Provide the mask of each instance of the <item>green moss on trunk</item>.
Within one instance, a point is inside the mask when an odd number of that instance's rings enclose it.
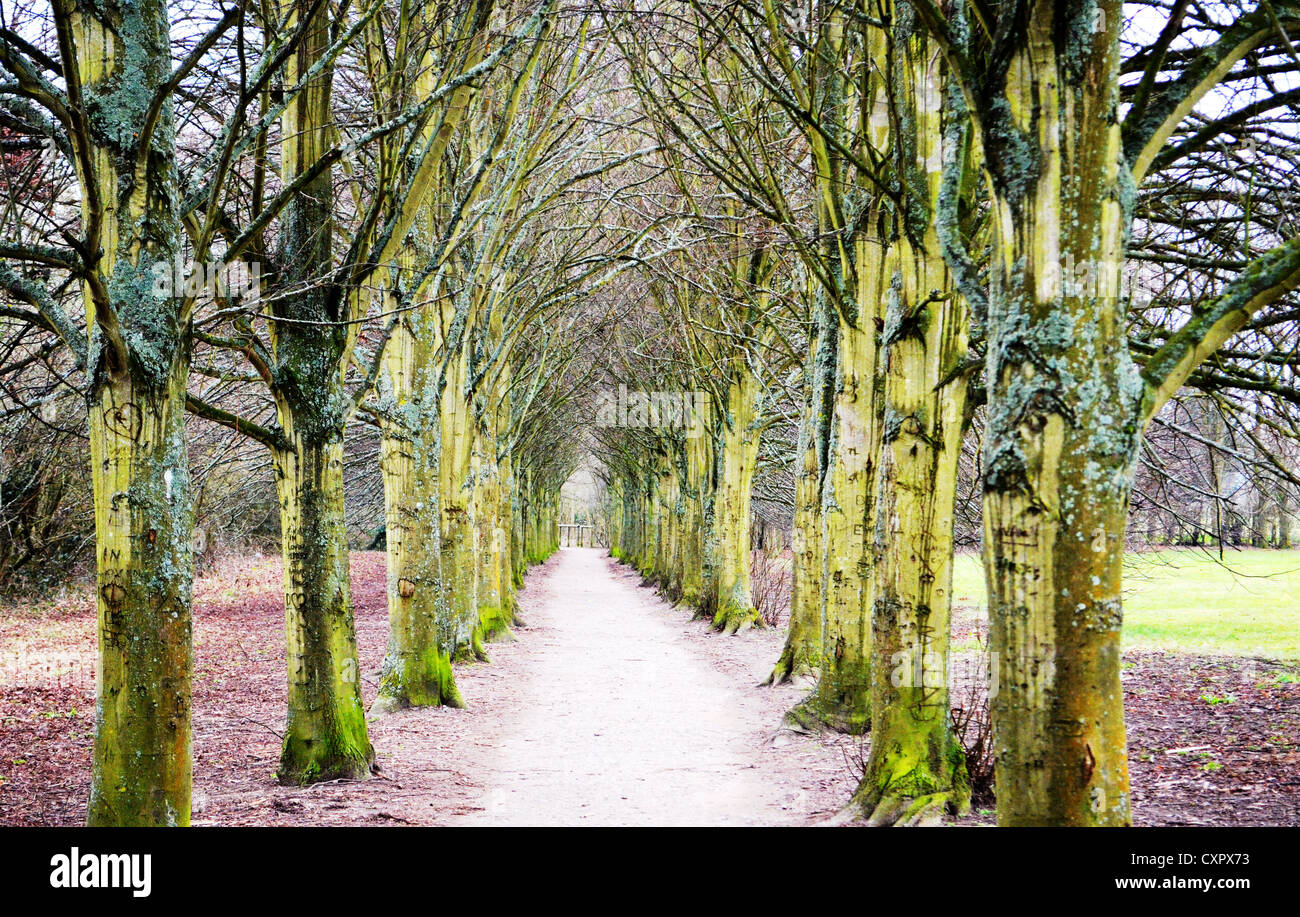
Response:
[[[351,595],[343,495],[343,452],[341,432],[318,443],[290,433],[291,449],[278,450],[275,457],[281,508],[288,667],[288,714],[278,777],[285,784],[306,784],[336,778],[362,779],[368,775],[375,756],[368,737],[361,692]]]
[[[192,515],[184,434],[184,373],[167,390],[151,391],[125,385],[99,386],[89,409],[97,537],[97,596],[99,657],[91,789],[87,820],[90,826],[184,825],[189,823],[191,791],[191,543]]]
[[[93,826],[188,825],[191,796],[191,709],[192,503],[184,425],[191,342],[180,295],[155,289],[155,265],[174,265],[182,246],[173,113],[169,100],[158,110],[147,150],[141,148],[143,128],[155,96],[172,76],[167,7],[161,0],[141,0],[133,4],[69,5],[67,24],[77,55],[63,61],[65,86],[74,72],[83,98],[77,116],[86,126],[85,133],[69,131],[76,157],[88,269],[94,274],[83,287],[88,330],[89,430],[96,542],[97,667],[95,732],[87,823]]]

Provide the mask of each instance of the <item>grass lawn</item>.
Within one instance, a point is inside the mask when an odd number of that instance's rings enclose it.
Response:
[[[1124,593],[1125,619],[1123,635],[1125,648],[1157,649],[1214,655],[1254,656],[1300,662],[1300,550],[1281,551],[1225,548],[1222,564],[1217,554],[1195,549],[1173,549],[1129,555],[1126,559]],[[958,556],[954,576],[954,604],[984,608],[987,603],[982,566],[977,555]]]

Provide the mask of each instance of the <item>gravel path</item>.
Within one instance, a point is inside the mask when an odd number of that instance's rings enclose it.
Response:
[[[791,789],[763,774],[761,737],[774,730],[769,711],[753,695],[763,693],[720,672],[683,637],[680,615],[599,550],[569,548],[530,578],[528,618],[517,678],[505,688],[510,712],[503,717],[493,744],[473,770],[484,787],[480,811],[463,816],[464,823],[502,825],[534,824],[638,825],[790,824],[806,818],[788,805]],[[734,647],[747,637],[711,639]]]

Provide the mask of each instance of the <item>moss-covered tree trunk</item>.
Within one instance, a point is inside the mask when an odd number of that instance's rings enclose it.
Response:
[[[283,444],[273,450],[279,495],[285,578],[286,643],[288,658],[288,714],[279,772],[281,782],[304,784],[329,779],[366,777],[373,759],[362,703],[350,587],[343,490],[343,434],[350,403],[343,384],[354,329],[346,323],[346,295],[327,279],[333,269],[333,175],[328,168],[301,188],[282,213],[277,293],[273,301],[274,394]],[[332,147],[331,68],[325,66],[286,107],[282,120],[281,171],[286,184],[306,171]],[[328,11],[317,11],[300,45],[286,63],[286,81],[292,85],[320,59],[330,44]],[[284,4],[291,25],[307,15],[311,5],[305,0]]]
[[[706,432],[711,428],[711,417],[702,415],[688,432],[685,448],[686,481],[683,490],[684,513],[681,557],[682,569],[681,601],[688,606],[699,608],[710,590],[706,568],[707,507],[710,501],[713,440]]]
[[[511,578],[513,586],[517,589],[523,587],[523,578],[527,568],[526,538],[527,530],[526,510],[528,497],[528,480],[527,467],[515,471],[513,476],[514,484],[511,497],[512,524],[510,534]]]
[[[644,539],[637,569],[645,580],[654,581],[658,567],[658,559],[663,541],[661,528],[663,516],[660,491],[660,475],[648,470],[646,477],[643,498]]]
[[[1096,4],[1103,16],[1069,19],[1044,3],[1034,4],[1025,42],[1011,63],[1005,92],[1012,103],[1001,123],[984,125],[984,145],[993,181],[995,240],[988,334],[989,410],[983,469],[985,541],[991,629],[993,718],[1000,825],[1124,825],[1131,820],[1120,667],[1121,573],[1128,496],[1137,449],[1142,382],[1127,352],[1119,275],[1132,198],[1131,179],[1123,165],[1117,117],[1120,3]],[[1087,281],[1062,274],[1062,265],[1087,269]]]
[[[512,624],[518,621],[518,602],[515,596],[516,584],[514,579],[516,538],[514,505],[516,500],[516,483],[513,458],[508,450],[502,453],[500,461],[501,485],[498,506],[498,528],[496,534],[499,543],[498,554],[503,604],[508,621]]]
[[[790,590],[790,621],[784,648],[767,682],[771,684],[781,684],[813,675],[822,652],[822,529],[818,519],[822,496],[822,473],[816,447],[813,402],[810,398],[803,411],[798,442],[798,469],[794,485],[794,529],[790,544],[790,560],[792,583]]]
[[[159,108],[147,149],[140,149],[141,130],[154,97],[171,77],[171,63],[166,4],[147,2],[69,10],[66,26],[77,55],[62,64],[77,77],[89,130],[73,133],[86,241],[96,255],[85,290],[88,329],[90,469],[95,513],[98,663],[92,775],[87,821],[92,826],[187,825],[191,816],[191,687],[192,511],[184,423],[190,342],[178,289],[155,290],[156,264],[170,270],[182,250],[172,111],[168,100]]]
[[[473,512],[475,518],[477,571],[476,596],[478,611],[478,629],[483,640],[509,639],[510,614],[503,594],[500,555],[503,539],[498,515],[501,489],[500,468],[496,458],[496,437],[494,429],[489,428],[479,438],[479,442]]]
[[[662,511],[661,515],[662,541],[660,548],[660,567],[659,581],[663,595],[671,602],[679,602],[683,589],[682,564],[683,560],[682,539],[684,512],[680,475],[675,461],[674,446],[670,444],[669,453],[665,456],[661,492]]]
[[[352,606],[343,495],[343,446],[341,434],[306,437],[290,426],[284,430],[291,447],[276,451],[275,462],[281,511],[286,619],[286,649],[289,677],[288,715],[278,776],[283,783],[305,784],[339,778],[359,779],[367,776],[374,756],[368,737],[362,702]]]
[[[887,309],[883,337],[884,426],[876,484],[872,627],[872,737],[868,764],[854,800],[872,825],[934,822],[945,809],[960,813],[969,807],[969,787],[963,753],[951,731],[948,679],[954,510],[958,465],[966,419],[968,315],[964,300],[954,294],[935,223],[956,214],[941,213],[944,155],[942,56],[916,25],[910,7],[900,6],[893,17],[894,59],[893,81],[901,123],[913,129],[893,139],[894,157],[908,189],[899,209],[896,277]]]
[[[989,187],[992,240],[987,328],[988,417],[983,466],[985,561],[990,590],[991,684],[999,823],[1011,825],[1126,825],[1131,818],[1120,668],[1121,574],[1128,503],[1141,429],[1202,362],[1249,322],[1254,313],[1300,285],[1300,242],[1290,239],[1249,262],[1217,296],[1203,300],[1139,370],[1130,357],[1121,273],[1137,185],[1193,107],[1259,43],[1275,39],[1281,21],[1272,5],[1245,8],[1214,44],[1189,54],[1181,77],[1156,83],[1148,100],[1120,119],[1120,33],[1124,10],[1120,0],[1034,1],[997,24],[999,52],[951,55],[980,135]],[[961,34],[934,19],[933,6],[913,7],[946,42]]]
[[[822,590],[820,513],[821,489],[821,464],[818,445],[819,419],[825,399],[815,369],[818,338],[814,336],[810,348],[811,354],[805,382],[805,397],[798,435],[793,528],[791,544],[792,584],[790,616],[785,646],[767,681],[774,685],[809,677],[815,672],[821,654],[821,602]]]
[[[514,535],[515,463],[506,439],[511,418],[510,382],[512,374],[511,360],[507,359],[503,365],[497,387],[498,396],[494,406],[489,409],[489,415],[496,440],[498,469],[492,549],[497,566],[496,577],[502,621],[506,629],[518,622],[518,605],[515,593],[513,550]]]
[[[445,624],[441,596],[439,497],[436,373],[427,338],[437,331],[426,326],[434,323],[427,310],[417,310],[396,330],[385,353],[384,397],[391,402],[390,413],[396,417],[383,425],[381,460],[385,494],[389,640],[373,712],[379,715],[412,706],[464,706],[451,670],[451,636]]]
[[[420,305],[400,320],[384,352],[380,388],[386,409],[382,447],[387,533],[389,642],[373,712],[381,714],[413,706],[463,706],[451,669],[452,655],[471,639],[464,634],[464,620],[449,613],[443,579],[442,466],[444,371],[451,304],[438,305],[435,291],[419,289]],[[424,162],[415,173],[408,207],[418,204],[413,215],[414,231],[404,237],[398,262],[404,272],[429,258],[429,241],[437,236],[447,207],[444,153],[466,118],[477,88],[470,82],[449,93],[440,114],[426,128]],[[462,18],[446,17],[432,6],[424,10],[422,25],[437,33],[413,82],[416,99],[435,93],[447,74],[438,70],[439,45],[464,49],[463,67],[481,62],[492,2],[464,6]]]
[[[476,419],[468,391],[469,361],[463,347],[445,357],[445,383],[438,404],[440,414],[438,448],[440,551],[440,600],[450,640],[453,659],[486,658],[479,629],[478,566],[474,512],[474,453],[477,437]],[[451,328],[453,305],[447,304],[444,325]]]
[[[753,603],[750,576],[750,511],[753,482],[760,442],[759,407],[762,385],[753,373],[743,368],[729,384],[721,456],[721,471],[714,503],[713,531],[716,565],[716,600],[712,622],[714,630],[734,634],[744,627],[763,627],[763,620]]]
[[[883,314],[894,256],[879,239],[860,238],[856,243],[857,303],[856,323],[839,320],[835,395],[826,473],[821,494],[823,585],[819,679],[814,693],[789,714],[794,722],[805,727],[826,726],[858,735],[870,726],[871,650],[870,611],[873,560],[870,547],[875,508],[874,479],[880,446],[879,320]]]
[[[99,658],[88,825],[184,825],[189,823],[191,790],[191,686],[192,514],[184,432],[186,363],[178,359],[160,388],[125,374],[104,372],[95,382],[89,412],[90,438],[96,530]]]

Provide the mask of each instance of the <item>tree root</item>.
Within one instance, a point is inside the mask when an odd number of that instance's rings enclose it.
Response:
[[[951,739],[935,738],[935,745],[922,757],[910,760],[900,749],[899,739],[873,735],[873,747],[866,771],[851,804],[870,826],[918,826],[938,824],[945,811],[954,815],[966,815],[970,809],[970,787],[961,750]],[[875,741],[885,743],[878,748]]]
[[[466,705],[458,690],[453,686],[449,692],[436,699],[413,699],[409,696],[383,693],[377,696],[368,711],[368,716],[374,718],[390,715],[408,709],[421,707],[442,706],[462,710]]]
[[[279,784],[287,786],[306,786],[328,780],[365,780],[371,775],[374,762],[374,748],[367,744],[364,748],[354,744],[348,736],[336,735],[323,742],[288,737],[282,748],[277,777]]]
[[[959,790],[946,790],[913,797],[901,794],[885,794],[867,817],[867,825],[874,827],[918,827],[939,825],[944,812],[956,815],[965,814],[969,809],[969,800],[963,804]]]
[[[386,671],[382,674],[378,695],[368,711],[371,717],[385,716],[413,707],[444,706],[455,708],[464,708],[465,704],[454,681],[450,660],[443,657],[434,662],[428,662],[426,668],[408,667],[405,673]]]
[[[797,652],[794,648],[787,645],[768,677],[759,686],[776,686],[792,683],[796,684],[816,679],[816,670],[804,653]]]
[[[733,635],[744,629],[765,627],[765,623],[756,608],[731,605],[722,607],[712,618],[711,629],[718,632]]]
[[[870,730],[870,714],[856,714],[851,716],[842,709],[831,707],[822,702],[815,692],[784,713],[783,725],[793,731],[808,734],[831,732],[854,735],[865,735]]]
[[[786,712],[782,718],[782,725],[792,731],[805,735],[809,735],[827,731],[828,725],[810,709],[806,703],[800,703]]]

